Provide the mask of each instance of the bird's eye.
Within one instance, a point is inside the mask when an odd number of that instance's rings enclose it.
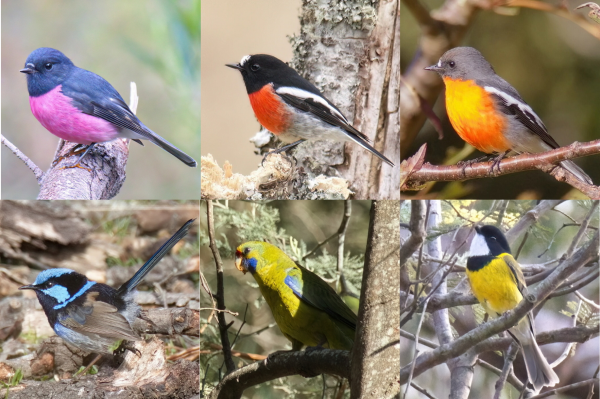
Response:
[[[55,285],[54,282],[47,282],[46,285],[47,288],[49,288]]]
[[[243,253],[244,251],[244,255],[248,255],[251,250],[249,247],[245,247]]]
[[[497,238],[493,236],[491,237],[493,240],[497,240]]]
[[[260,65],[256,64],[252,64],[254,65],[251,65],[251,69],[252,71],[256,71],[260,69]]]
[[[53,64],[49,62],[44,65],[44,66],[46,70],[51,70],[53,66]]]
[[[453,61],[449,61],[448,65],[452,68],[456,67],[455,66],[455,62]]]

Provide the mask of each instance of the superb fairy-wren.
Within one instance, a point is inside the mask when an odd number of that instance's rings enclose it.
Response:
[[[20,289],[30,289],[34,290],[51,326],[60,338],[81,349],[101,354],[111,354],[116,342],[120,340],[138,341],[142,339],[133,331],[131,325],[140,313],[140,308],[134,301],[135,288],[152,269],[188,232],[190,226],[194,220],[188,221],[138,270],[133,277],[117,289],[104,284],[88,280],[85,276],[70,269],[60,268],[45,270],[40,273],[33,284],[20,287]]]

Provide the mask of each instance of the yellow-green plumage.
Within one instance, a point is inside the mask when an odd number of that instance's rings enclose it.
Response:
[[[356,316],[328,284],[312,272],[296,264],[280,249],[270,243],[254,241],[242,244],[237,248],[236,263],[238,269],[245,272],[250,271],[258,284],[261,292],[272,311],[274,318],[283,334],[291,341],[294,350],[299,350],[303,346],[317,346],[350,350],[353,344],[356,321]]]

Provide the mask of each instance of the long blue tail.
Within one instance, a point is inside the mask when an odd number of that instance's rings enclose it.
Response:
[[[134,289],[152,269],[153,267],[157,265],[160,261],[181,239],[187,235],[190,226],[194,221],[196,219],[190,219],[164,244],[159,249],[135,274],[132,278],[122,285],[116,292],[120,295],[124,295]]]

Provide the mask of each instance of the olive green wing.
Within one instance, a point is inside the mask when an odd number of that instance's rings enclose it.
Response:
[[[346,304],[329,285],[316,274],[299,265],[295,265],[286,270],[286,276],[284,282],[301,301],[314,307],[328,314],[332,319],[341,323],[355,330],[356,328],[357,317],[349,308]]]

